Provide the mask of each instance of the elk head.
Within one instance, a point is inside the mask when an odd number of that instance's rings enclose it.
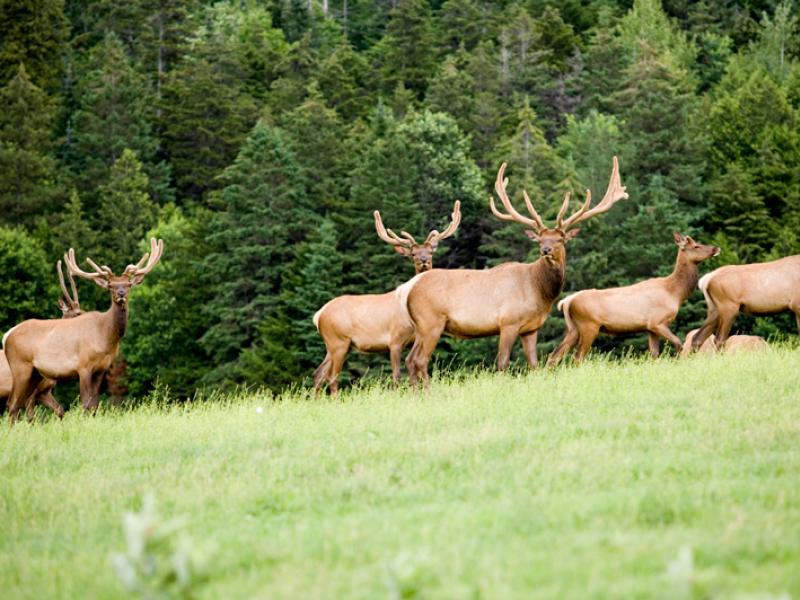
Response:
[[[68,275],[72,292],[71,295],[66,286],[62,269],[62,263],[59,259],[57,263],[57,270],[63,297],[58,300],[59,307],[62,311],[62,318],[66,319],[76,317],[83,313],[80,307],[78,294],[72,273],[68,271]]]
[[[417,274],[430,270],[432,266],[432,259],[440,241],[454,234],[461,222],[460,201],[455,201],[450,223],[446,229],[441,233],[435,229],[430,232],[424,242],[420,244],[408,233],[402,230],[400,237],[390,229],[386,229],[383,225],[379,211],[374,211],[375,224],[377,233],[380,238],[394,247],[396,252],[402,255],[411,257],[414,261],[415,269]]]
[[[151,252],[145,253],[137,264],[128,265],[120,276],[116,275],[108,266],[99,266],[90,258],[86,259],[95,272],[85,272],[77,266],[74,249],[70,248],[64,258],[70,273],[93,281],[99,286],[110,291],[112,302],[122,309],[127,308],[128,294],[130,288],[141,283],[145,277],[160,260],[163,250],[163,240],[151,238]]]
[[[564,265],[566,256],[565,244],[579,233],[579,229],[574,226],[598,214],[607,212],[618,200],[628,198],[625,187],[621,185],[619,174],[618,159],[614,156],[612,172],[607,190],[601,202],[591,209],[591,191],[587,190],[585,203],[568,218],[564,219],[570,203],[570,194],[567,193],[557,216],[555,228],[548,228],[535,209],[526,191],[522,190],[526,207],[531,216],[527,217],[519,213],[512,204],[506,192],[508,181],[504,176],[507,164],[503,163],[499,169],[495,184],[495,190],[507,213],[501,213],[496,207],[493,197],[490,196],[490,207],[493,214],[501,220],[517,222],[531,228],[524,231],[527,236],[539,244],[540,254],[551,265]]]
[[[721,248],[710,245],[699,244],[694,239],[689,236],[684,236],[677,232],[673,233],[675,242],[680,249],[680,253],[693,263],[697,264],[720,254]]]

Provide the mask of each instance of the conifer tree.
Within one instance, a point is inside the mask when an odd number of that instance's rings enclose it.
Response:
[[[85,72],[79,81],[76,92],[78,106],[70,120],[70,131],[65,156],[75,182],[90,214],[96,209],[97,197],[95,193],[97,186],[107,181],[111,167],[127,147],[132,150],[143,164],[149,179],[149,191],[159,204],[171,200],[172,192],[169,186],[169,166],[157,157],[159,142],[153,131],[154,111],[154,97],[145,77],[138,73],[127,57],[124,46],[115,34],[109,32],[103,41],[91,50]]]
[[[116,269],[129,263],[136,257],[148,230],[154,226],[157,218],[157,207],[148,194],[149,181],[141,163],[130,149],[125,149],[112,167],[107,183],[100,187],[100,202],[97,220],[98,230],[113,231],[113,236],[103,236],[101,251],[105,261]]]
[[[57,166],[51,154],[55,144],[52,135],[57,103],[31,82],[23,65],[19,65],[16,75],[0,91],[0,105],[3,109],[0,113],[0,220],[8,223],[32,225],[34,217],[52,210],[60,192],[58,182]]]
[[[35,2],[28,0],[4,0],[0,5],[0,21],[2,32],[0,39],[0,85],[4,85],[17,74],[19,64],[24,64],[34,85],[49,93],[55,93],[62,74],[67,45],[68,23],[64,13],[64,0],[39,0]]]
[[[293,246],[303,241],[314,222],[297,162],[289,149],[283,132],[261,121],[255,126],[232,165],[224,173],[225,187],[213,196],[213,205],[218,211],[211,220],[208,237],[209,251],[201,268],[213,278],[213,296],[205,306],[209,326],[200,343],[212,358],[216,366],[205,378],[209,381],[248,379],[237,364],[240,354],[250,348],[258,337],[261,324],[282,307],[279,300],[285,275],[290,272],[293,260]],[[226,274],[220,279],[210,274]]]

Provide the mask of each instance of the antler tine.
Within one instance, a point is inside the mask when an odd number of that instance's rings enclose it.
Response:
[[[587,200],[581,208],[563,223],[562,231],[578,223],[582,222],[607,211],[617,202],[622,199],[627,199],[628,195],[624,186],[622,186],[619,173],[618,159],[615,155],[613,158],[613,167],[608,187],[604,196],[600,202],[592,209],[587,209],[591,198],[590,193],[587,193]]]
[[[435,240],[437,242],[447,238],[453,235],[461,223],[460,200],[455,200],[454,207],[451,217],[451,221],[447,228],[441,233],[436,230],[432,230],[429,234],[426,243],[431,242]]]
[[[409,241],[403,239],[398,236],[390,229],[387,230],[384,226],[379,211],[375,209],[374,213],[375,225],[377,233],[380,239],[392,245],[396,246],[400,245],[405,246],[410,246]]]
[[[113,271],[108,266],[104,265],[99,267],[92,259],[87,257],[86,261],[97,271],[106,275],[113,275]]]
[[[569,207],[570,197],[571,199],[571,192],[567,191],[561,206],[557,215],[556,222],[556,228],[559,229],[562,223],[563,218],[566,212]]]
[[[103,272],[92,263],[93,268],[97,269],[95,273],[89,273],[82,270],[78,267],[75,257],[75,252],[73,248],[70,248],[68,252],[64,256],[65,263],[67,266],[69,272],[80,277],[93,280],[99,277],[105,277],[108,275]]]
[[[405,231],[401,231],[401,236],[403,236],[412,245],[418,245],[414,237],[409,233]]]
[[[521,223],[538,231],[545,229],[543,222],[533,207],[529,199],[526,199],[526,205],[533,218],[529,218],[522,215],[513,207],[507,195],[506,188],[509,180],[504,175],[507,163],[503,163],[499,169],[495,184],[495,190],[503,206],[506,210],[507,214],[500,213],[496,207],[493,199],[490,195],[490,209],[495,216],[503,220]]]
[[[149,257],[147,257],[148,252],[135,266],[135,269],[130,274],[140,276],[145,275],[150,272],[155,265],[160,261],[163,250],[163,240],[161,239],[151,238],[151,249],[149,253]],[[146,256],[147,258],[147,262],[144,267],[139,266],[144,262]]]
[[[527,208],[529,212],[537,223],[540,230],[546,228],[543,221],[538,213],[533,206],[533,205],[526,190],[523,190],[523,197]]]
[[[62,261],[58,259],[57,264],[57,269],[60,285],[64,299],[66,303],[70,308],[74,308],[76,303],[70,295],[65,282],[62,267]],[[74,282],[70,273],[70,278],[73,288],[73,292],[75,292],[75,297],[77,298],[77,293],[75,290]]]

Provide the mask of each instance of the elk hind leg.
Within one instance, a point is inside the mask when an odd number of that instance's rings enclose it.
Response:
[[[569,352],[578,344],[580,337],[577,328],[567,329],[567,331],[564,338],[561,343],[548,358],[547,366],[552,367],[557,366],[568,352]]]
[[[433,326],[424,329],[425,333],[421,333],[420,326],[417,330],[417,338],[411,352],[408,357],[411,361],[411,367],[409,370],[410,379],[413,373],[412,385],[416,384],[418,377],[422,379],[423,385],[427,387],[429,380],[428,366],[431,357],[445,327],[445,323],[442,322]]]
[[[348,341],[346,345],[341,345],[336,348],[331,350],[331,365],[328,374],[328,379],[329,390],[332,396],[338,394],[339,382],[339,376],[342,369],[347,354],[349,350],[350,343]]]
[[[11,395],[9,401],[9,417],[12,424],[16,421],[19,412],[25,405],[27,413],[27,403],[34,395],[38,386],[42,382],[42,377],[37,370],[30,366],[25,366],[12,369],[13,382]]]
[[[313,373],[313,386],[316,392],[319,393],[325,380],[327,379],[331,364],[331,356],[330,352],[327,352],[322,362]]]
[[[575,358],[575,362],[581,362],[585,357],[599,333],[599,326],[594,323],[587,323],[578,327],[579,342]]]
[[[718,328],[716,332],[716,342],[718,347],[722,348],[728,338],[734,321],[739,311],[739,305],[726,306],[718,306],[719,316]]]

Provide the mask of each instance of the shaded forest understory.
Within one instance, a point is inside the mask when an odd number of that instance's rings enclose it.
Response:
[[[762,261],[800,252],[800,40],[796,3],[763,1],[545,0],[482,2],[475,0],[276,0],[225,2],[162,0],[7,0],[0,9],[0,273],[0,327],[4,331],[27,317],[58,317],[55,262],[69,247],[117,270],[142,255],[149,234],[165,239],[164,259],[131,298],[131,319],[113,380],[117,393],[143,394],[158,380],[180,396],[223,385],[252,384],[278,388],[307,378],[325,353],[310,316],[336,294],[387,292],[413,275],[413,265],[376,237],[371,212],[380,209],[386,226],[420,236],[447,223],[455,199],[462,202],[463,221],[456,236],[443,242],[434,260],[439,268],[478,267],[534,258],[537,251],[518,226],[498,221],[488,211],[488,196],[500,162],[508,161],[509,189],[520,206],[523,187],[546,219],[552,219],[566,191],[580,200],[588,187],[598,199],[605,189],[613,155],[617,155],[630,198],[587,226],[569,247],[566,290],[622,285],[671,271],[675,259],[674,230],[724,249],[703,271],[730,263]],[[491,362],[496,341],[445,341],[436,355],[443,366]],[[739,318],[736,329],[770,335],[794,330],[792,315],[763,319]],[[684,306],[673,329],[682,337],[706,312],[699,292]],[[540,333],[540,352],[551,351],[563,331],[563,321],[554,313]],[[354,377],[387,365],[386,359],[351,355],[345,370]],[[88,284],[80,284],[82,306],[105,310],[108,295]],[[633,342],[604,339],[599,349],[618,349]]]

